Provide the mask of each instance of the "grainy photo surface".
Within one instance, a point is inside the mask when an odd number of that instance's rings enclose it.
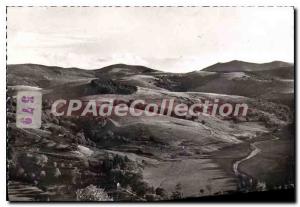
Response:
[[[143,201],[182,201],[207,199],[211,201],[229,196],[232,201],[253,193],[278,192],[270,201],[278,199],[282,196],[293,195],[295,188],[295,112],[294,81],[294,7],[7,7],[7,167],[7,200],[12,201]]]

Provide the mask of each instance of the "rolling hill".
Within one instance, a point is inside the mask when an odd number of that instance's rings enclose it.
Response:
[[[273,189],[294,183],[292,175],[294,156],[292,148],[294,144],[292,132],[285,130],[292,128],[294,121],[294,65],[278,61],[262,64],[249,63],[240,61],[233,61],[226,63],[218,63],[202,70],[181,74],[163,72],[142,66],[118,64],[95,70],[86,70],[75,68],[64,68],[31,64],[7,65],[7,75],[8,97],[10,90],[21,88],[43,88],[43,102],[42,125],[41,129],[21,129],[16,127],[15,122],[16,105],[14,98],[8,99],[7,107],[9,182],[9,195],[12,200],[43,200],[63,201],[76,199],[76,191],[91,184],[100,186],[115,200],[132,200],[136,201],[173,199],[174,194],[179,188],[183,197],[209,196],[219,194],[226,194],[238,191],[246,192],[259,190],[259,184],[265,181],[268,188]],[[250,107],[246,117],[228,117],[200,115],[196,117],[167,115],[139,116],[79,117],[56,117],[51,114],[51,103],[59,98],[72,99],[80,99],[84,101],[112,99],[128,103],[133,100],[141,99],[149,103],[156,103],[164,99],[174,99],[176,103],[192,104],[204,100],[218,99],[222,102],[231,104],[246,103]],[[234,165],[241,163],[243,171]],[[259,164],[263,163],[264,167],[254,167]],[[28,189],[24,194],[20,189]],[[142,107],[135,110],[144,110]]]

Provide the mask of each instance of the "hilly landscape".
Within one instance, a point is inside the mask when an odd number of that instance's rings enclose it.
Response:
[[[141,66],[118,64],[94,70],[89,70],[32,64],[7,65],[7,145],[8,197],[10,201],[83,201],[87,200],[100,201],[151,201],[172,200],[257,191],[288,189],[295,189],[295,145],[294,64],[277,61],[260,64],[236,61],[218,63],[209,67],[188,73],[169,73]],[[249,108],[246,117],[229,117],[201,115],[197,117],[183,117],[162,115],[152,116],[113,116],[108,117],[52,116],[51,105],[54,100],[63,99],[79,99],[83,101],[113,99],[127,103],[139,99],[145,100],[149,103],[156,103],[163,99],[174,99],[178,103],[192,104],[204,100],[212,100],[217,99],[221,102],[234,104],[246,103]],[[42,89],[43,96],[42,125],[40,129],[25,129],[16,127],[16,104],[15,95],[18,90],[25,87]]]

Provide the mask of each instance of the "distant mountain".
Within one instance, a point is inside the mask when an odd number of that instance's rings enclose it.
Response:
[[[7,65],[7,85],[23,85],[36,86],[44,88],[58,85],[74,81],[79,81],[85,79],[95,78],[94,72],[92,71],[75,68],[65,68],[54,66],[47,66],[35,64],[18,64],[14,65]]]
[[[7,65],[7,85],[25,85],[42,87],[42,88],[55,86],[66,83],[82,81],[90,79],[102,78],[104,77],[113,79],[128,76],[139,74],[145,74],[149,73],[158,72],[156,70],[142,66],[119,64],[111,65],[100,69],[92,70],[87,70],[76,68],[65,68],[54,66],[49,66],[34,64],[18,64],[14,65]]]
[[[100,85],[103,84],[108,87],[111,92],[119,90],[119,87],[123,88],[129,86],[160,90],[160,89],[172,91],[189,92],[204,92],[244,96],[249,97],[266,99],[274,101],[278,101],[287,105],[291,105],[294,93],[294,68],[292,64],[279,61],[275,61],[268,63],[259,64],[239,61],[233,61],[225,63],[218,63],[202,70],[183,74],[173,73],[166,73],[146,67],[135,65],[117,64],[94,70],[86,70],[75,68],[65,68],[32,64],[7,65],[7,86],[23,85],[39,87],[56,91],[61,90],[62,96],[65,92],[70,95],[90,95],[107,89],[101,88],[93,89],[91,82],[96,79],[100,79]]]
[[[54,66],[49,66],[34,64],[19,64],[15,65],[7,65],[7,85],[25,85],[43,87],[49,87],[71,82],[77,82],[81,80],[93,79],[103,77],[114,79],[119,79],[136,75],[147,75],[156,76],[160,74],[164,74],[163,72],[143,66],[120,64],[111,65],[100,69],[92,70],[85,70],[77,68],[65,68]],[[277,61],[261,64],[252,63],[240,61],[232,61],[225,63],[218,63],[208,67],[200,71],[196,71],[191,73],[183,74],[183,76],[189,77],[188,79],[207,79],[207,76],[211,75],[218,76],[215,74],[206,72],[216,72],[220,73],[227,72],[253,72],[253,75],[261,76],[288,78],[293,78],[294,74],[293,68],[293,64]],[[182,74],[176,75],[169,72],[168,76],[182,76]]]
[[[115,64],[113,65],[107,66],[100,69],[94,70],[97,73],[114,73],[122,71],[126,71],[130,73],[143,73],[156,72],[158,71],[144,66],[136,65],[119,64]]]
[[[160,87],[173,91],[180,91],[185,92],[190,91],[234,95],[238,95],[247,97],[263,99],[281,103],[293,107],[294,93],[294,68],[293,64],[279,61],[275,61],[273,62],[260,64],[237,61],[232,61],[225,63],[218,63],[202,70],[184,74],[176,75],[175,74],[163,77],[158,82]]]
[[[225,63],[218,63],[203,69],[202,71],[219,72],[235,72],[254,71],[261,71],[273,69],[278,68],[287,67],[291,67],[294,65],[293,64],[285,62],[279,61],[274,61],[272,62],[259,64],[255,63],[245,62],[236,60]]]

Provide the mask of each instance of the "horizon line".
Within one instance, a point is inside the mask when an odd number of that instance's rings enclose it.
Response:
[[[129,66],[136,67],[143,67],[159,71],[163,72],[170,73],[170,72],[163,71],[159,69],[150,67],[143,65],[139,65],[122,63],[110,64],[103,67],[91,69],[87,69],[78,67],[66,67],[55,65],[48,65],[36,63],[22,63],[10,64],[6,63],[6,66],[19,65],[37,65],[47,67],[57,67],[65,69],[70,69],[89,70],[91,71],[96,70],[100,70],[109,67],[119,65]],[[272,61],[259,63],[255,62],[251,62],[239,60],[230,60],[232,61],[224,62],[217,62],[206,67],[199,69],[194,70],[189,72],[187,72],[188,73],[196,71],[200,71],[209,67],[219,64],[224,64],[234,62],[238,62],[252,64],[259,64],[257,65],[268,64],[278,62],[286,63],[289,64],[294,65],[294,62],[289,62],[278,60],[274,60]],[[185,73],[185,72],[171,72],[174,73]]]

